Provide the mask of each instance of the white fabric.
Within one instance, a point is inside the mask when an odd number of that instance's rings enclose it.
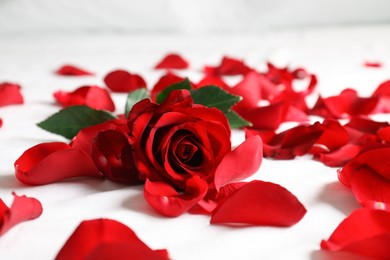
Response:
[[[221,33],[232,32],[256,32],[260,30],[333,25],[337,24],[390,23],[390,2],[386,0],[298,0],[292,1],[286,0],[144,0],[47,0],[0,0],[0,32],[16,33],[59,32],[81,32],[122,31],[158,33],[167,32],[217,32]]]
[[[78,179],[44,186],[28,187],[18,182],[14,176],[13,163],[26,149],[41,142],[56,141],[67,141],[60,137],[41,130],[36,124],[59,109],[54,103],[52,94],[56,89],[71,90],[86,84],[103,84],[102,77],[110,70],[121,68],[142,74],[151,87],[162,73],[151,69],[167,51],[179,52],[191,62],[191,70],[180,74],[188,76],[195,81],[201,77],[199,71],[202,65],[218,63],[224,54],[243,59],[256,68],[263,69],[266,60],[270,60],[279,65],[304,66],[310,71],[317,74],[319,79],[319,92],[325,96],[339,93],[344,87],[354,87],[363,95],[370,95],[379,83],[390,78],[390,26],[367,27],[330,29],[315,31],[295,31],[263,34],[255,36],[193,37],[167,36],[136,36],[116,34],[66,36],[11,36],[0,40],[0,82],[7,81],[21,83],[26,104],[0,108],[0,117],[5,122],[0,130],[0,196],[9,206],[12,200],[11,191],[35,197],[43,203],[44,212],[40,218],[18,225],[0,238],[0,259],[53,259],[68,237],[82,220],[102,217],[115,219],[129,226],[152,248],[167,248],[174,259],[324,259],[326,253],[318,251],[321,239],[327,239],[336,227],[350,212],[359,207],[350,191],[338,183],[336,170],[304,157],[289,161],[277,161],[265,159],[259,171],[252,179],[271,181],[284,186],[296,195],[308,210],[303,220],[291,228],[257,227],[233,228],[208,224],[211,217],[186,214],[172,219],[159,216],[151,209],[143,198],[142,187],[129,187],[107,181],[88,179]],[[65,63],[73,63],[96,72],[97,76],[76,78],[55,76],[52,71]],[[114,94],[118,113],[123,112],[125,94]],[[366,60],[383,62],[384,67],[377,69],[362,67]],[[234,132],[233,140],[236,145],[243,139],[242,131]],[[389,120],[389,116],[383,114],[382,119]]]

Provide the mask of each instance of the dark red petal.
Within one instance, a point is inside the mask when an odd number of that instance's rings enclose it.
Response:
[[[115,105],[109,94],[107,90],[97,86],[83,86],[71,92],[61,91],[57,91],[53,94],[56,100],[62,107],[67,107],[77,105],[83,105],[88,106],[92,108],[102,110],[115,111]]]
[[[153,182],[146,180],[144,191],[144,196],[147,202],[158,212],[163,215],[170,217],[175,217],[180,215],[187,211],[194,206],[206,195],[208,187],[207,183],[203,180],[198,177],[199,176],[195,176],[187,180],[186,184],[186,188],[183,194],[178,193],[174,188],[167,183],[159,182]]]
[[[171,54],[167,54],[155,67],[155,69],[185,69],[189,67],[189,63],[182,57],[178,54],[174,53],[169,53]]]
[[[3,124],[3,121],[0,117],[0,128],[1,128]]]
[[[290,226],[296,224],[305,215],[306,211],[304,207],[294,195],[284,188],[277,184],[255,180],[245,185],[237,191],[233,193],[220,203],[213,213],[211,220],[212,224],[233,223],[257,225],[282,226]]]
[[[21,222],[34,219],[39,217],[42,213],[42,206],[40,202],[36,199],[31,197],[26,197],[25,195],[19,196],[14,193],[13,192],[14,200],[10,208],[9,209],[0,198],[0,236],[2,235],[14,226]]]
[[[146,88],[146,83],[145,81],[140,75],[136,74],[132,74],[124,70],[116,70],[109,73],[105,76],[104,81],[106,85],[111,91],[115,92],[119,92],[126,93],[141,88]]]
[[[390,256],[390,212],[379,210],[375,210],[362,208],[354,211],[342,222],[340,224],[333,233],[328,240],[323,240],[321,243],[321,248],[326,250],[335,251],[343,251],[352,253],[363,256],[372,257],[376,259],[388,259]]]
[[[64,76],[79,76],[94,75],[94,73],[72,65],[63,65],[63,66],[56,70],[56,74]]]
[[[160,78],[156,84],[154,86],[151,91],[151,99],[152,101],[156,101],[156,99],[159,93],[169,86],[180,82],[184,80],[184,78],[178,76],[170,72]]]
[[[90,157],[83,150],[71,148],[67,143],[56,142],[50,143],[42,143],[32,147],[25,151],[15,162],[15,174],[18,180],[29,185],[39,185],[51,183],[65,179],[76,177],[94,177],[101,178],[102,176]]]
[[[107,179],[118,182],[123,182],[131,184],[139,184],[138,173],[134,165],[134,159],[128,139],[124,133],[114,130],[108,130],[97,133],[99,134],[93,140],[92,158],[99,169]]]
[[[21,87],[17,84],[9,83],[0,83],[0,107],[5,106],[17,104],[23,104],[24,102],[23,97],[20,91]]]
[[[262,144],[262,139],[258,136],[252,136],[247,139],[235,149],[229,153],[225,155],[221,162],[218,166],[215,173],[215,178],[214,180],[216,189],[219,190],[223,186],[229,183],[239,181],[249,177],[255,173],[260,167],[263,157]]]
[[[133,230],[118,221],[107,219],[94,219],[96,220],[83,221],[80,224],[66,242],[56,257],[57,260],[68,259],[168,259],[167,252],[163,250],[153,250],[147,246],[144,242],[137,237]],[[126,246],[132,250],[125,249]],[[141,257],[145,254],[145,258]]]
[[[363,65],[366,67],[373,68],[381,68],[383,66],[381,62],[369,61],[365,61]]]

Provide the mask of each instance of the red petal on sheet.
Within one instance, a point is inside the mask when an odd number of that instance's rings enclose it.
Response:
[[[262,76],[258,72],[252,71],[245,75],[242,81],[238,83],[235,87],[226,90],[231,93],[242,97],[242,100],[234,106],[234,110],[239,111],[243,109],[257,107],[258,103],[261,99],[261,94]]]
[[[326,119],[322,124],[323,128],[324,126],[323,132],[319,138],[310,150],[310,154],[311,153],[315,155],[319,153],[326,153],[331,152],[338,149],[347,144],[349,140],[349,136],[347,130],[336,120],[330,119]]]
[[[221,62],[219,66],[215,67],[206,66],[204,69],[205,74],[209,75],[210,76],[220,76],[224,75],[228,76],[239,75],[244,75],[250,72],[252,69],[250,68],[241,60],[225,56],[226,57],[223,57]]]
[[[14,163],[15,170],[15,174],[18,180],[29,185],[39,185],[51,183],[70,178],[77,177],[91,177],[102,178],[102,177],[89,155],[80,149],[74,149],[65,143],[59,142],[54,142],[50,143],[41,143],[26,150]]]
[[[326,250],[335,251],[343,251],[352,253],[357,255],[375,258],[376,259],[388,259],[390,255],[390,212],[379,210],[375,210],[362,208],[354,211],[337,227],[328,240],[323,240],[321,243],[321,248]]]
[[[377,135],[378,138],[388,143],[390,143],[390,126],[386,126],[388,127],[384,127],[378,130]]]
[[[80,259],[164,259],[169,259],[168,254],[166,250],[153,250],[149,247],[141,240],[137,236],[133,230],[118,221],[107,219],[96,219],[92,220],[84,221],[80,223],[80,224],[69,238],[57,255],[55,260]]]
[[[146,88],[146,83],[145,81],[140,75],[136,74],[132,74],[124,70],[114,70],[106,75],[104,79],[104,81],[106,85],[111,91],[116,92],[126,93],[141,88]]]
[[[25,195],[19,196],[14,193],[13,192],[14,200],[10,208],[9,209],[0,198],[0,236],[2,235],[14,226],[24,221],[31,220],[39,217],[42,213],[42,206],[40,202],[36,199],[31,197],[26,197]]]
[[[376,122],[369,118],[355,117],[354,118],[350,118],[352,119],[344,126],[349,127],[355,129],[361,132],[366,133],[376,134],[378,130],[384,127],[389,126],[389,122]]]
[[[167,183],[159,182],[152,182],[147,179],[144,188],[144,196],[146,200],[156,211],[165,216],[172,217],[178,216],[187,211],[198,203],[206,195],[208,188],[207,183],[198,176],[195,176],[187,180],[186,185],[186,189],[182,194],[176,191],[172,186]]]
[[[227,91],[230,91],[230,87],[228,85],[221,77],[217,76],[213,76],[205,75],[204,78],[201,79],[195,87],[195,88],[199,88],[212,85],[217,86]]]
[[[304,207],[294,195],[284,188],[277,184],[256,180],[248,183],[222,201],[215,210],[212,215],[211,222],[213,224],[230,224],[234,223],[243,224],[277,226],[292,226],[302,219],[306,212]]]
[[[0,128],[1,128],[3,124],[3,121],[0,117]]]
[[[376,107],[378,103],[379,98],[374,96],[367,98],[363,98],[358,96],[356,91],[352,89],[345,89],[337,96],[333,96],[326,98],[319,97],[316,103],[311,112],[312,114],[321,116],[327,118],[327,117],[336,118],[344,118],[352,116],[367,115],[373,112]]]
[[[167,54],[155,67],[155,69],[186,69],[189,67],[189,63],[182,57],[179,54],[175,53],[169,53],[171,54]]]
[[[373,95],[374,96],[385,96],[389,97],[390,95],[390,80],[388,80],[386,81],[381,83],[374,92]]]
[[[239,181],[249,177],[255,173],[259,169],[263,158],[262,141],[259,136],[252,136],[247,139],[234,150],[225,155],[221,162],[218,166],[215,173],[215,177],[214,181],[216,189],[219,190],[223,186],[229,183]]]
[[[115,105],[109,94],[107,90],[102,88],[98,86],[83,86],[71,92],[61,91],[57,91],[53,94],[56,100],[62,107],[66,107],[78,105],[84,105],[95,109],[102,110],[115,111]]]
[[[280,125],[284,121],[288,111],[288,106],[283,102],[278,102],[280,103],[275,103],[268,106],[260,107],[253,108],[240,111],[240,115],[245,119],[251,122],[254,129],[263,130],[273,130],[277,129]]]
[[[151,97],[152,101],[156,101],[156,99],[159,93],[169,86],[180,82],[184,80],[185,79],[170,72],[163,76],[162,76],[154,86],[151,91]]]
[[[0,83],[0,107],[5,106],[17,104],[23,104],[24,102],[23,97],[20,91],[21,88],[20,85],[11,83]]]
[[[318,155],[318,159],[323,163],[328,166],[333,167],[341,167],[357,156],[361,149],[360,146],[352,144],[348,144],[341,147],[341,148],[330,153],[322,153]]]
[[[366,67],[373,68],[380,68],[384,65],[380,62],[371,61],[367,61],[362,64]]]
[[[57,74],[63,76],[82,76],[93,75],[95,74],[91,72],[81,68],[77,67],[73,65],[63,65],[54,72]]]

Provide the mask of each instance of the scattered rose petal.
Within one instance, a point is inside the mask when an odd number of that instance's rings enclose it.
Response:
[[[116,70],[109,73],[105,76],[104,81],[106,85],[111,91],[115,92],[119,92],[126,93],[141,88],[146,88],[146,83],[145,81],[140,75],[136,74],[132,74],[124,70]]]
[[[178,54],[174,53],[169,53],[171,54],[167,54],[155,67],[155,69],[185,69],[189,67],[189,63],[182,57]]]
[[[328,240],[323,240],[321,243],[321,248],[326,250],[335,251],[343,251],[353,253],[357,255],[371,257],[377,259],[388,259],[390,256],[390,212],[382,210],[375,210],[362,208],[354,211],[338,226]]]
[[[171,217],[175,217],[180,215],[187,211],[194,206],[206,195],[208,187],[207,183],[198,176],[195,176],[187,180],[186,185],[185,191],[181,194],[176,191],[172,186],[167,183],[163,182],[152,182],[147,179],[144,188],[144,196],[146,200],[156,211],[165,216]]]
[[[318,155],[318,159],[323,163],[328,166],[333,167],[341,167],[357,156],[361,149],[360,146],[352,144],[348,144],[343,146],[339,149],[329,153],[322,153]]]
[[[243,110],[240,111],[240,115],[245,119],[252,123],[252,128],[260,130],[276,130],[280,125],[284,121],[288,111],[288,106],[283,102],[279,102],[270,105]]]
[[[56,70],[56,74],[63,76],[84,76],[93,75],[95,74],[91,72],[75,66],[73,65],[64,65],[60,67],[60,68]]]
[[[205,75],[205,77],[199,81],[197,85],[194,87],[199,88],[206,86],[208,86],[212,85],[217,86],[225,90],[230,92],[230,88],[228,85],[221,77],[217,76],[213,76]]]
[[[83,86],[71,92],[61,91],[57,91],[53,94],[56,100],[62,107],[66,107],[78,105],[85,105],[95,109],[102,110],[115,111],[115,105],[109,94],[107,90],[97,86]]]
[[[91,177],[102,178],[101,174],[94,164],[89,155],[80,149],[71,148],[70,146],[65,143],[59,142],[54,142],[50,143],[42,143],[32,147],[25,151],[15,162],[15,173],[18,180],[29,185],[41,185],[51,183],[65,179],[76,177]]]
[[[156,101],[156,99],[159,93],[169,86],[180,82],[184,80],[184,78],[178,76],[170,72],[163,76],[162,76],[154,86],[151,91],[151,97],[152,101]]]
[[[351,116],[367,115],[373,112],[377,105],[379,100],[378,97],[373,96],[365,98],[358,96],[356,91],[352,89],[345,89],[338,95],[325,98],[319,97],[315,105],[311,111],[312,114],[324,117],[325,118],[347,118]]]
[[[223,57],[221,62],[219,66],[215,67],[207,66],[205,66],[204,70],[206,75],[213,76],[220,76],[224,75],[228,76],[239,75],[244,75],[250,72],[252,69],[250,68],[241,60],[225,56],[226,57]]]
[[[23,97],[20,91],[21,88],[20,85],[12,83],[0,83],[0,107],[5,106],[17,104],[23,104],[24,102]]]
[[[211,220],[211,224],[228,224],[232,223],[258,225],[281,226],[292,226],[302,219],[306,212],[304,207],[294,195],[284,188],[276,184],[256,180],[248,183],[221,201],[217,208],[213,212]]]
[[[243,97],[241,98],[243,99],[234,106],[234,110],[239,111],[243,109],[252,108],[257,107],[258,103],[261,99],[261,91],[262,77],[258,72],[252,71],[245,75],[242,81],[241,81],[234,87],[226,90],[233,94]]]
[[[70,259],[151,259],[149,260],[156,259],[160,260],[165,259],[169,259],[167,250],[154,250],[149,247],[141,240],[138,237],[133,230],[118,221],[107,219],[95,219],[93,220],[83,221],[80,224],[69,238],[57,255],[55,260]]]
[[[383,66],[381,62],[370,61],[366,61],[364,64],[365,67],[374,68],[381,68]]]
[[[0,128],[1,128],[3,124],[3,121],[0,117]]]
[[[262,139],[258,136],[252,136],[247,139],[235,149],[229,153],[224,157],[219,165],[216,170],[215,177],[215,184],[217,191],[224,185],[233,182],[239,181],[249,177],[255,173],[260,167],[262,160],[263,156],[262,151]]]
[[[367,150],[363,152],[355,158],[349,161],[339,172],[339,181],[348,187],[350,187],[356,198],[359,203],[363,204],[367,201],[375,201],[379,202],[390,203],[390,166],[388,158],[388,154],[390,153],[390,147],[386,147]]]
[[[42,206],[40,202],[36,199],[31,197],[26,197],[25,195],[19,196],[14,193],[13,192],[14,200],[11,207],[7,207],[0,198],[0,236],[5,233],[14,226],[21,222],[34,219],[39,217],[42,213]]]

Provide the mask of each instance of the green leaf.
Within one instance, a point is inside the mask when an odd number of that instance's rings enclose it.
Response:
[[[219,109],[225,113],[229,111],[231,107],[242,99],[240,96],[234,95],[229,93],[218,87],[214,86],[207,86],[191,91],[191,96],[196,104],[201,104],[208,107],[214,107]]]
[[[252,126],[251,122],[247,121],[240,116],[235,112],[231,110],[225,112],[225,114],[229,122],[230,127],[233,129],[244,128],[242,127]]]
[[[145,88],[140,88],[129,93],[127,97],[125,108],[125,113],[126,117],[127,117],[131,109],[135,104],[144,99],[149,98],[150,98],[150,96],[148,92]]]
[[[156,102],[160,104],[164,101],[164,100],[169,94],[172,90],[176,90],[183,89],[191,90],[192,89],[191,84],[188,78],[187,78],[180,82],[169,86],[159,93],[156,99]]]
[[[49,117],[45,120],[37,124],[41,128],[50,132],[63,136],[68,139],[71,139],[83,128],[101,123],[116,117],[110,113],[102,110],[97,110],[90,108],[86,106],[74,106],[63,109]]]

